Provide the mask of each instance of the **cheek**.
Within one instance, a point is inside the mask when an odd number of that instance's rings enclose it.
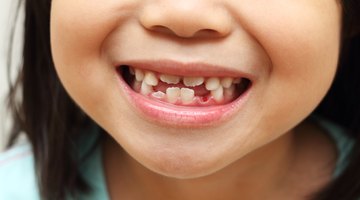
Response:
[[[322,74],[327,77],[334,72],[338,57],[340,41],[341,17],[341,7],[333,0],[319,0],[318,4],[314,3],[310,3],[306,0],[290,1],[275,0],[270,3],[261,0],[254,3],[263,4],[263,6],[256,5],[243,9],[244,25],[248,30],[258,41],[266,51],[272,62],[271,71],[272,75],[284,77],[286,79],[290,78],[294,80],[307,79],[312,79],[312,74]]]
[[[126,3],[120,4],[110,0],[101,1],[96,1],[92,0],[88,1],[81,0],[77,1],[63,0],[55,0],[52,2],[51,19],[51,39],[53,50],[57,53],[57,57],[62,60],[66,60],[72,62],[80,62],[84,60],[99,57],[101,51],[102,43],[115,27],[124,19],[127,14],[126,9],[127,5]]]
[[[286,114],[289,111],[294,111],[294,114],[304,115],[310,112],[317,106],[328,90],[332,83],[336,71],[338,59],[340,40],[340,19],[336,18],[333,21],[321,20],[308,27],[305,25],[312,19],[304,19],[304,24],[297,26],[297,29],[293,28],[288,24],[290,34],[286,34],[286,31],[282,32],[274,32],[269,34],[270,39],[267,43],[273,64],[271,73],[273,74],[269,82],[269,88],[273,88],[274,93],[269,95],[283,97],[280,102],[273,102],[278,105],[287,101],[288,105],[282,113]],[[295,109],[300,107],[303,109]]]
[[[258,42],[263,48],[271,61],[271,66],[268,66],[266,80],[260,80],[256,99],[260,99],[254,106],[259,112],[255,114],[258,119],[258,126],[271,133],[269,130],[277,130],[277,132],[285,132],[291,127],[293,127],[304,118],[309,115],[322,99],[331,85],[336,71],[340,44],[341,16],[340,6],[332,0],[320,0],[316,3],[305,0],[286,1],[280,0],[268,1],[261,0],[246,4],[241,8],[242,12],[239,18],[244,27]]]
[[[103,55],[102,50],[102,45],[106,38],[117,26],[126,15],[126,7],[130,5],[126,0],[120,4],[115,1],[109,0],[102,1],[88,0],[89,1],[81,0],[76,1],[68,0],[53,0],[51,14],[51,44],[54,63],[60,79],[66,90],[79,106],[94,118],[111,115],[111,113],[122,112],[127,108],[114,109],[114,103],[113,99],[119,99],[119,94],[110,89],[118,87],[118,78],[116,75],[115,70]],[[121,120],[121,115],[116,118],[112,118],[112,123],[116,123]],[[103,121],[106,119],[97,119]]]

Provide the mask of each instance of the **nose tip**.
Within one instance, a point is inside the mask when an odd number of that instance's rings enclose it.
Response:
[[[189,3],[190,1],[184,1],[188,3],[172,3],[157,5],[151,5],[144,7],[139,18],[141,25],[148,30],[164,34],[172,34],[182,38],[203,37],[223,37],[227,35],[231,32],[231,18],[227,12],[219,7],[211,8],[209,6],[201,5],[194,3]]]

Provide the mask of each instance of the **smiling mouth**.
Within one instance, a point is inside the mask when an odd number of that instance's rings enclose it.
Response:
[[[208,107],[224,105],[231,103],[243,95],[251,87],[251,82],[248,78],[242,77],[234,77],[226,76],[218,77],[186,76],[162,73],[146,69],[146,70],[127,65],[121,65],[116,69],[120,75],[132,90],[141,95],[152,100],[179,106],[194,107]]]
[[[120,88],[132,108],[139,116],[148,121],[157,124],[182,128],[200,128],[219,125],[228,121],[237,113],[246,107],[246,103],[251,96],[252,81],[257,79],[254,75],[224,67],[203,63],[183,63],[170,60],[134,60],[132,61],[122,61],[121,64],[114,64],[118,75]]]

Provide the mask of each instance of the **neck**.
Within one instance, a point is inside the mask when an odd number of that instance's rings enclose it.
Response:
[[[110,195],[114,199],[118,199],[118,196],[127,196],[131,199],[209,199],[239,199],[240,195],[242,200],[251,199],[270,199],[269,196],[274,196],[282,186],[285,177],[288,173],[294,158],[295,151],[294,148],[293,133],[288,133],[268,144],[247,155],[228,166],[217,172],[207,176],[193,179],[177,179],[163,176],[149,170],[137,162],[130,156],[113,140],[109,138],[105,141],[104,150],[105,172]]]

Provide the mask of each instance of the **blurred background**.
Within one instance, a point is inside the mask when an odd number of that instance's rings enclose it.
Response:
[[[10,114],[6,107],[6,97],[8,90],[8,67],[9,49],[11,33],[12,27],[15,27],[14,42],[12,50],[10,73],[10,79],[14,79],[15,75],[18,71],[18,67],[21,63],[21,56],[22,36],[23,14],[21,11],[15,24],[16,13],[19,0],[1,0],[0,3],[0,62],[0,153],[4,148],[10,125]]]

